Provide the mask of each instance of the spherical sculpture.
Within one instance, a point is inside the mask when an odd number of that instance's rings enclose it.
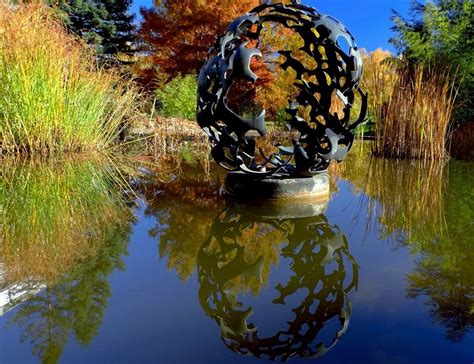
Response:
[[[332,17],[318,13],[316,9],[296,3],[287,5],[277,4],[261,5],[233,22],[211,51],[209,58],[200,73],[198,80],[198,97],[197,120],[202,129],[207,133],[212,144],[212,155],[218,164],[227,169],[263,177],[272,175],[292,177],[299,176],[310,177],[326,170],[332,160],[342,161],[352,146],[355,128],[365,119],[368,98],[359,87],[362,71],[362,57],[353,37],[344,26]],[[304,46],[298,50],[311,59],[311,65],[302,61],[290,50],[281,50],[274,52],[285,60],[279,66],[284,70],[292,69],[296,76],[293,86],[297,91],[288,102],[286,126],[292,133],[292,145],[286,146],[276,143],[274,152],[267,156],[261,148],[257,148],[252,132],[264,137],[267,133],[264,109],[256,118],[246,118],[229,107],[229,93],[240,78],[256,82],[258,77],[251,68],[252,59],[262,57],[263,38],[260,34],[267,24],[280,26],[300,36]],[[351,113],[357,93],[360,97],[358,117],[351,119]],[[309,109],[309,115],[304,117],[298,112],[302,108]],[[335,102],[340,105],[339,112],[333,111]]]

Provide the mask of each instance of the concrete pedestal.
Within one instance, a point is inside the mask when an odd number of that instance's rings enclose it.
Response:
[[[237,205],[241,208],[263,217],[276,218],[299,218],[315,216],[325,212],[330,196],[329,178],[327,174],[320,174],[311,178],[276,178],[256,179],[240,172],[232,172],[227,175],[225,183],[225,187],[228,197],[232,204]]]

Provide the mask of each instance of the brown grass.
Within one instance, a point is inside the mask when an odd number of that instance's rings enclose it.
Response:
[[[194,151],[200,153],[205,152],[209,154],[210,145],[207,137],[195,121],[176,118],[169,118],[158,116],[151,124],[151,133],[146,139],[148,149],[152,155],[159,157],[180,155],[187,142]]]
[[[452,117],[455,98],[455,91],[448,73],[438,73],[434,70],[426,69],[417,65],[413,70],[408,68],[399,69],[394,77],[389,78],[377,76],[373,84],[373,89],[369,91],[375,100],[373,100],[376,120],[375,127],[375,139],[372,146],[373,153],[378,156],[413,159],[434,160],[446,159],[447,155],[446,147],[447,133]],[[377,68],[372,72],[377,73]]]

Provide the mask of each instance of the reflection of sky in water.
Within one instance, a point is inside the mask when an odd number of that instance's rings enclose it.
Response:
[[[159,260],[157,241],[147,233],[156,226],[156,218],[144,216],[143,204],[138,212],[138,221],[134,226],[129,249],[129,255],[124,257],[126,271],[114,271],[110,276],[112,295],[109,301],[104,320],[90,346],[82,347],[71,337],[70,342],[65,348],[60,362],[67,363],[238,363],[257,363],[262,361],[250,356],[240,356],[226,348],[221,340],[219,327],[205,314],[198,301],[198,285],[196,272],[188,281],[180,281],[175,271],[167,270],[166,259]],[[365,227],[366,206],[360,202],[360,196],[353,196],[350,183],[341,182],[329,205],[325,215],[331,225],[337,225],[348,238],[351,253],[360,267],[358,290],[350,293],[352,308],[349,329],[334,349],[317,361],[321,363],[469,363],[474,360],[474,334],[468,334],[461,343],[453,344],[445,339],[445,329],[437,323],[432,323],[422,299],[406,299],[406,275],[413,270],[416,257],[410,256],[407,249],[394,247],[377,237],[378,223],[367,233]],[[261,333],[270,335],[291,317],[290,309],[296,306],[303,295],[299,292],[289,299],[287,305],[281,306],[270,304],[278,295],[274,288],[276,284],[288,282],[289,262],[283,258],[277,267],[273,268],[268,283],[263,288],[260,295],[255,297],[250,294],[241,295],[242,302],[253,307],[252,321],[261,327]],[[0,319],[0,364],[27,363],[38,359],[32,356],[29,343],[20,344],[19,339],[22,333],[18,326],[4,327],[15,310]],[[328,330],[335,326],[331,321]]]

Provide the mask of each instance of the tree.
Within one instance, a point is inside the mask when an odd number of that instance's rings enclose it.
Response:
[[[59,282],[46,288],[43,292],[31,298],[23,304],[11,319],[10,324],[15,324],[23,328],[21,340],[30,342],[33,346],[33,354],[38,356],[42,364],[54,364],[59,362],[64,348],[73,334],[78,343],[84,346],[88,345],[96,335],[103,321],[111,293],[109,275],[116,269],[124,269],[123,256],[127,254],[128,242],[130,231],[130,224],[107,227],[103,232],[104,244],[95,256],[90,257],[82,262],[65,275]]]
[[[155,7],[150,9],[142,8],[141,13],[144,19],[139,32],[144,44],[145,49],[149,54],[151,63],[157,67],[171,78],[179,74],[183,75],[198,73],[206,58],[209,48],[214,45],[219,35],[223,33],[230,23],[239,16],[249,11],[259,4],[259,0],[243,0],[238,2],[231,0],[213,0],[209,1],[197,0],[155,0]],[[149,78],[156,77],[155,72],[149,69]]]
[[[177,77],[198,73],[203,65],[209,50],[216,42],[218,36],[224,33],[230,23],[263,2],[259,0],[248,0],[237,2],[226,0],[216,0],[208,1],[196,0],[174,1],[157,0],[153,9],[141,9],[144,19],[139,32],[149,56],[142,63],[143,68],[139,72],[146,87],[154,89]],[[264,56],[251,59],[251,68],[258,77],[257,83],[242,79],[238,79],[231,89],[228,96],[229,106],[239,114],[249,118],[259,114],[262,109],[266,111],[269,120],[285,119],[284,111],[288,106],[288,100],[295,89],[293,85],[295,78],[294,72],[286,72],[277,65],[284,63],[284,58],[277,54],[278,50],[286,49],[299,50],[303,45],[303,40],[292,31],[274,22],[266,22],[261,30],[259,42],[252,40],[247,47],[258,46]],[[282,0],[286,5],[291,0]]]
[[[447,338],[454,342],[461,342],[474,328],[474,267],[472,263],[474,259],[474,252],[472,248],[472,221],[474,221],[474,207],[472,203],[474,197],[473,178],[469,163],[452,161],[441,176],[448,185],[443,192],[443,204],[439,209],[443,217],[443,222],[437,233],[432,223],[419,224],[409,242],[413,252],[419,256],[417,263],[412,273],[407,276],[408,281],[407,294],[410,298],[423,297],[433,320],[445,327]]]
[[[127,12],[133,0],[61,0],[57,2],[53,0],[48,0],[58,11],[60,17],[62,18],[68,29],[82,38],[89,44],[94,47],[98,55],[107,58],[116,58],[119,54],[130,55],[134,52],[132,45],[135,40],[135,28],[133,24],[134,15]]]
[[[456,78],[458,82],[462,80],[458,100],[459,110],[456,116],[457,121],[472,121],[474,116],[473,100],[474,94],[474,60],[472,56],[474,49],[474,3],[470,0],[441,0],[429,1],[423,4],[417,0],[413,0],[411,9],[413,14],[411,19],[407,20],[394,11],[393,19],[394,25],[393,30],[398,34],[390,41],[410,63],[418,63],[442,69],[451,68],[453,76],[456,72]]]

